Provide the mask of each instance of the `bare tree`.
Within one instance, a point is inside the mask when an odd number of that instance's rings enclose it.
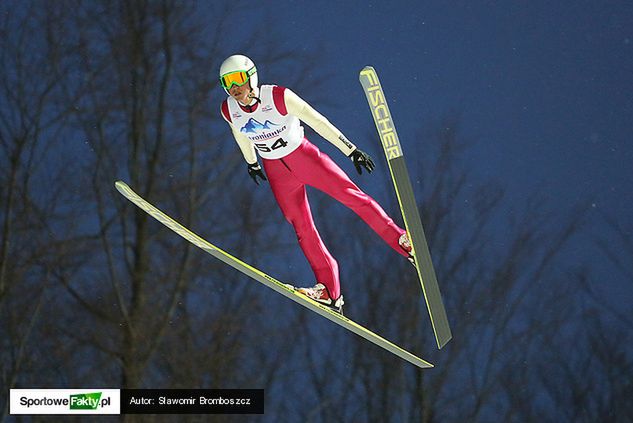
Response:
[[[184,223],[255,265],[266,262],[290,232],[279,231],[279,213],[268,190],[250,191],[242,159],[224,124],[219,122],[219,101],[210,107],[209,98],[216,98],[218,60],[229,53],[220,49],[219,34],[231,8],[226,2],[223,10],[199,10],[194,2],[109,2],[85,3],[68,1],[46,5],[36,2],[18,9],[21,14],[4,14],[4,31],[17,39],[3,37],[2,77],[7,103],[2,105],[2,148],[8,153],[3,178],[1,273],[3,325],[2,377],[7,386],[162,386],[215,387],[222,383],[237,387],[252,383],[261,386],[284,382],[277,370],[293,346],[277,346],[292,321],[292,312],[271,326],[278,301],[254,283],[198,251],[129,204],[113,190],[113,181],[123,177],[138,191]],[[53,169],[44,175],[48,184],[31,187],[41,165]],[[289,60],[291,55],[278,50],[270,59]],[[65,155],[69,160],[56,162],[53,154]],[[39,340],[27,349],[29,335]],[[42,79],[28,80],[42,72]],[[39,295],[22,295],[31,290]],[[41,315],[56,317],[36,320]]]
[[[0,184],[0,322],[0,339],[0,386],[15,387],[21,373],[28,372],[34,361],[29,348],[34,341],[34,329],[41,318],[45,304],[49,302],[49,281],[58,263],[64,262],[68,249],[58,230],[61,225],[71,225],[77,214],[74,210],[64,210],[64,203],[68,197],[60,186],[47,186],[49,181],[66,179],[73,166],[69,159],[53,148],[65,134],[63,127],[70,117],[71,107],[59,106],[60,76],[50,71],[50,66],[63,66],[59,62],[65,48],[47,37],[49,33],[60,33],[64,27],[55,14],[42,11],[34,2],[25,2],[17,9],[14,4],[3,3],[0,24]],[[0,407],[5,415],[7,411],[7,389],[0,393]],[[51,160],[58,161],[60,167],[49,166]]]
[[[78,48],[83,74],[90,75],[89,86],[76,114],[78,127],[85,133],[95,154],[87,160],[94,176],[84,185],[95,204],[94,215],[98,217],[99,236],[94,247],[103,252],[89,265],[109,270],[96,281],[77,279],[62,282],[85,311],[101,322],[101,330],[83,339],[70,334],[77,342],[90,345],[118,359],[122,365],[124,387],[142,386],[145,381],[161,381],[160,374],[147,368],[173,326],[190,313],[186,308],[197,307],[199,289],[191,281],[225,272],[216,261],[202,267],[203,256],[190,245],[161,228],[150,217],[113,195],[112,184],[117,177],[129,175],[130,184],[145,196],[176,214],[185,225],[206,229],[209,236],[221,236],[233,243],[238,240],[230,234],[238,225],[239,219],[227,220],[233,206],[227,187],[242,160],[232,144],[208,143],[212,112],[206,103],[215,84],[210,82],[207,71],[215,66],[212,48],[203,55],[196,46],[203,43],[204,28],[195,19],[194,4],[171,2],[151,3],[105,2],[99,7],[80,8],[76,20]],[[232,299],[216,300],[211,319],[230,328],[237,319],[229,311],[238,298],[246,305],[253,301],[246,287],[229,291]],[[238,337],[232,336],[225,346],[222,362],[212,361],[213,378],[238,367],[231,360],[232,353],[238,357],[240,343],[231,345]],[[88,288],[109,287],[102,301],[113,306],[102,307],[100,300],[86,294]],[[223,344],[225,333],[216,330],[211,347],[213,351]],[[191,335],[185,325],[180,333]],[[104,344],[102,334],[111,333]]]
[[[267,189],[251,190],[240,155],[223,123],[218,120],[219,103],[209,108],[209,99],[217,88],[212,72],[226,53],[217,48],[217,39],[205,35],[220,31],[212,25],[202,28],[191,3],[102,2],[72,4],[71,12],[58,17],[56,8],[45,9],[47,19],[57,16],[65,26],[63,33],[50,33],[51,41],[68,46],[59,63],[48,65],[49,74],[60,79],[60,102],[72,109],[72,126],[65,122],[62,130],[69,136],[73,178],[50,183],[64,193],[69,218],[60,227],[64,236],[53,245],[65,255],[49,271],[50,298],[43,313],[57,318],[43,320],[35,327],[40,342],[30,348],[28,370],[19,373],[19,386],[92,386],[96,385],[169,387],[252,386],[280,389],[304,368],[285,364],[284,357],[295,353],[300,344],[286,342],[299,314],[285,301],[196,250],[121,199],[111,187],[115,178],[127,179],[134,188],[188,226],[237,255],[285,280],[294,272],[281,260],[273,267],[277,246],[296,245],[289,227],[278,224],[283,219]],[[293,56],[277,49],[268,56],[269,61],[293,64]],[[289,402],[279,396],[267,404],[283,409]],[[292,86],[307,76],[304,71],[294,80],[283,81]],[[259,61],[260,69],[267,69],[267,61]],[[62,150],[60,142],[52,148]]]

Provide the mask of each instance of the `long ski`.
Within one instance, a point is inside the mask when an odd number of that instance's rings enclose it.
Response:
[[[288,298],[335,323],[377,345],[405,360],[421,368],[431,368],[433,365],[376,334],[368,329],[321,304],[308,298],[285,285],[285,284],[217,247],[188,229],[148,202],[135,192],[125,183],[118,180],[115,184],[116,189],[129,200],[152,217],[191,243],[223,262]]]
[[[404,222],[411,242],[418,275],[422,288],[438,347],[440,349],[449,342],[452,336],[427,243],[399,139],[377,74],[373,67],[367,65],[360,73],[359,78],[369,104],[376,127],[378,131],[388,164]]]

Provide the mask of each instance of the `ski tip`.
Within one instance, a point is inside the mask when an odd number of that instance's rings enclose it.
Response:
[[[373,75],[376,73],[374,68],[372,66],[366,65],[359,73],[359,79],[362,80],[364,76],[369,75],[367,74]]]
[[[130,189],[128,185],[124,182],[120,180],[116,180],[118,181],[115,181],[115,188],[121,193],[123,193],[125,191]]]

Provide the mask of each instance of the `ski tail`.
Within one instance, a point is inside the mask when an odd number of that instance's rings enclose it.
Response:
[[[440,291],[423,228],[401,145],[377,73],[373,67],[367,66],[360,73],[359,77],[368,101],[376,127],[378,131],[385,154],[403,218],[413,249],[417,271],[439,350],[450,341],[452,335]]]

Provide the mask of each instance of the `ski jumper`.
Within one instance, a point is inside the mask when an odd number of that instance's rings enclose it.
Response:
[[[305,122],[326,139],[336,146],[347,156],[357,149],[331,123],[289,89],[271,85],[262,85],[259,90],[259,101],[251,106],[242,106],[232,97],[226,98],[221,107],[222,116],[229,124],[247,163],[252,164],[257,163],[256,150],[261,157],[274,196],[287,221],[292,224],[301,248],[315,275],[316,281],[325,285],[331,298],[336,299],[340,296],[340,286],[338,264],[324,244],[313,221],[305,186],[309,185],[326,193],[352,210],[366,222],[387,244],[404,257],[409,255],[398,245],[398,239],[405,231],[396,225],[375,200],[358,188],[333,160],[305,138],[300,121]]]

